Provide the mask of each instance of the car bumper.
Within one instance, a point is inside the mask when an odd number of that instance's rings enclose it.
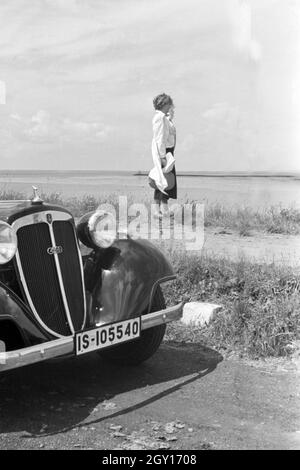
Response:
[[[13,351],[5,352],[0,353],[0,372],[51,359],[63,356],[75,355],[74,348],[74,337],[72,336],[47,342]],[[155,312],[141,316],[141,330],[145,330],[159,325],[168,323],[172,321],[178,320],[182,317],[183,307],[183,303]]]

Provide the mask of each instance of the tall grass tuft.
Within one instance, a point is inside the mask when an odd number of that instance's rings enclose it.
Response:
[[[294,207],[283,208],[281,205],[273,206],[266,208],[256,209],[246,206],[242,207],[238,206],[225,206],[218,203],[205,205],[205,227],[218,227],[229,230],[237,230],[241,236],[249,236],[253,230],[263,231],[271,233],[292,234],[300,234],[300,210]]]
[[[26,199],[25,195],[21,192],[16,191],[8,189],[0,189],[0,200],[22,200]]]
[[[217,303],[223,305],[223,309],[216,314],[212,322],[207,327],[184,327],[178,323],[169,327],[168,338],[172,340],[180,338],[186,341],[201,341],[214,347],[237,351],[241,354],[256,358],[271,356],[288,356],[293,350],[295,342],[299,339],[300,329],[300,275],[294,275],[288,268],[272,265],[264,265],[254,264],[242,258],[237,263],[228,259],[204,256],[187,256],[183,253],[174,253],[171,260],[178,276],[176,282],[164,287],[164,292],[168,302],[181,300]]]

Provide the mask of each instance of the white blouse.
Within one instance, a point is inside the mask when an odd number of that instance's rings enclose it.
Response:
[[[168,118],[161,110],[156,110],[155,114],[152,121],[153,127],[153,141],[155,141],[160,158],[165,158],[166,154],[166,148],[174,147],[176,140],[176,130],[174,125],[172,121],[168,119]]]

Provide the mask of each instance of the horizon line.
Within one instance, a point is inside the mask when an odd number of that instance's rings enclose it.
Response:
[[[257,171],[250,171],[240,170],[232,171],[228,170],[226,171],[206,170],[208,171],[200,170],[190,170],[192,171],[177,170],[177,176],[215,176],[219,175],[226,176],[224,175],[233,176],[252,176],[250,175],[259,176],[291,176],[300,175],[300,170],[290,171],[271,171],[267,170]],[[130,174],[134,176],[144,176],[149,174],[149,170],[122,170],[108,169],[104,170],[96,169],[92,169],[88,170],[84,169],[65,169],[61,170],[45,169],[33,169],[0,169],[0,174],[7,173],[53,173],[94,173],[123,173]]]

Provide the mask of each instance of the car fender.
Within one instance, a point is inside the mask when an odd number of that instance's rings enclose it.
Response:
[[[4,284],[0,281],[0,337],[1,335],[1,320],[7,320],[12,321],[19,331],[24,341],[24,345],[28,346],[34,344],[47,341],[49,340],[49,336],[36,324],[34,320],[30,318],[31,314],[26,305]]]
[[[151,304],[157,285],[161,282],[175,278],[172,267],[160,250],[147,240],[140,240],[125,239],[116,241],[108,250],[94,250],[90,258],[90,266],[88,260],[85,266],[86,285],[90,291],[90,316],[91,324],[100,323],[109,323],[139,316],[150,311]]]

